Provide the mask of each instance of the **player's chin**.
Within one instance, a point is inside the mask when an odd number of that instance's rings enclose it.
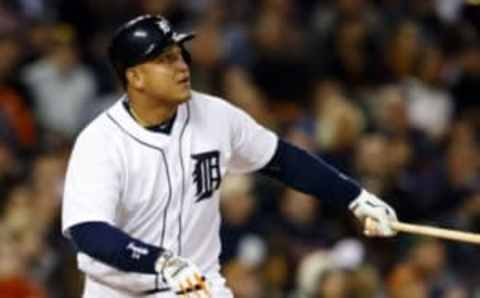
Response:
[[[178,94],[177,99],[177,101],[182,102],[188,101],[191,97],[191,92],[192,94],[190,87],[186,88],[181,88],[177,94]]]

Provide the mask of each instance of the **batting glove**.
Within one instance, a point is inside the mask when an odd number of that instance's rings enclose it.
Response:
[[[189,297],[211,297],[205,278],[195,264],[184,258],[175,255],[170,251],[167,250],[161,254],[158,259],[155,266],[155,270],[160,273],[165,282],[167,283],[177,296],[188,298]]]
[[[370,237],[372,236],[389,237],[396,235],[396,231],[391,228],[391,223],[398,221],[396,214],[393,208],[379,198],[363,189],[359,196],[349,204],[349,208],[354,214],[364,225],[364,234]]]

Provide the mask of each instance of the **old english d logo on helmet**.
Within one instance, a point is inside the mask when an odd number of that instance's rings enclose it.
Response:
[[[169,23],[166,19],[162,18],[161,20],[157,22],[157,23],[159,27],[164,33],[165,35],[170,34],[171,30],[170,24]]]

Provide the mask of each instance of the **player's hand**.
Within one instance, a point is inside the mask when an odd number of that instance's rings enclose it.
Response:
[[[396,214],[393,208],[379,198],[363,189],[361,194],[354,200],[350,203],[349,208],[359,220],[363,223],[364,233],[367,236],[371,237],[375,236],[386,237],[390,237],[396,235],[396,231],[391,228],[391,223],[398,221]]]
[[[178,256],[174,256],[171,251],[166,251],[160,255],[160,256],[156,263],[156,271],[160,273],[164,280],[171,288],[177,296],[187,298],[192,297],[196,297],[200,298],[205,297],[211,297],[210,291],[209,291],[205,277],[200,272],[196,265],[184,258]]]

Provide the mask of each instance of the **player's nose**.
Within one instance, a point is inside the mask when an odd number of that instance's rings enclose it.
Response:
[[[176,61],[176,66],[178,70],[183,71],[187,71],[189,70],[189,66],[185,59],[181,53],[179,53],[178,59]]]

